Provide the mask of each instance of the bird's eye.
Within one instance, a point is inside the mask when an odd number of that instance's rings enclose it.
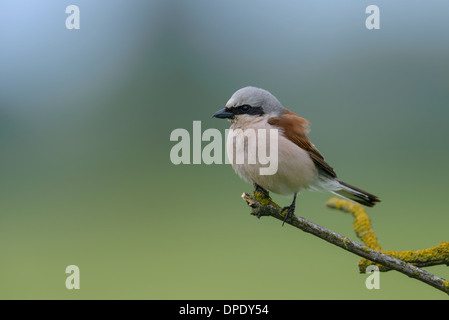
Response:
[[[247,112],[250,108],[250,106],[248,105],[244,105],[239,108],[244,112]]]

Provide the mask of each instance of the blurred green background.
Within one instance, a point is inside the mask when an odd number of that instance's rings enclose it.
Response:
[[[381,244],[385,250],[423,249],[449,240],[448,186],[449,82],[448,1],[394,1],[215,1],[197,0],[59,1],[1,0],[0,5],[0,198],[0,299],[445,299],[444,293],[396,272],[381,274],[379,291],[365,288],[366,275],[358,274],[358,257],[268,217],[257,221],[239,195],[253,188],[238,178],[229,165],[173,165],[170,161],[170,133],[178,127],[192,131],[192,120],[202,120],[202,128],[226,129],[229,123],[210,118],[237,89],[251,84],[271,91],[284,105],[312,122],[311,139],[343,180],[377,195],[384,201],[368,211]],[[304,192],[297,203],[298,214],[355,240],[351,217],[323,207],[330,194]],[[365,8],[372,3],[380,6],[380,30],[365,29]],[[66,6],[73,4],[80,6],[81,30],[65,29]],[[67,290],[65,268],[73,263],[81,269],[81,290]],[[426,268],[440,277],[449,278],[447,266]],[[273,199],[286,206],[292,199],[275,195]]]

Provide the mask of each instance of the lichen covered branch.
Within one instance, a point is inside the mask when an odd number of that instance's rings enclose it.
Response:
[[[449,265],[449,242],[442,242],[438,245],[427,249],[403,251],[386,251],[382,249],[376,237],[370,220],[364,208],[360,205],[351,201],[344,200],[333,196],[326,204],[330,208],[338,209],[342,211],[350,213],[354,217],[353,227],[356,234],[363,243],[370,248],[384,253],[398,259],[414,265],[418,267],[425,267],[444,264]],[[366,259],[361,259],[359,263],[359,268],[360,272],[365,272],[366,268],[371,265],[376,265],[379,269],[379,271],[388,271],[392,269]]]
[[[359,237],[368,242],[370,246],[357,243],[344,236],[338,234],[326,228],[320,226],[306,219],[294,215],[286,220],[287,223],[303,231],[314,235],[345,250],[364,258],[372,264],[373,262],[389,269],[395,270],[425,283],[448,294],[449,294],[449,282],[415,266],[383,252],[382,252],[371,226],[369,219],[365,220],[361,214],[354,223],[358,225],[356,232]],[[254,196],[246,193],[241,196],[252,209],[251,214],[259,218],[263,216],[271,216],[282,221],[286,212],[269,197],[264,194],[259,192],[255,192]],[[359,209],[345,206],[345,203],[340,203],[334,202],[335,206],[329,205],[328,201],[329,206],[353,213],[354,209]],[[352,205],[351,201],[342,200],[348,205]]]

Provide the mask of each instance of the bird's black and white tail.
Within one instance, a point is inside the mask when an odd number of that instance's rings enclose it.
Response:
[[[334,193],[345,198],[352,200],[361,204],[369,207],[373,207],[377,202],[380,202],[380,199],[376,196],[357,188],[350,185],[341,181],[338,181],[342,188],[341,190],[337,190],[332,193]]]

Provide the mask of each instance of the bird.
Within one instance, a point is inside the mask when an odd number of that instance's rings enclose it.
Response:
[[[282,212],[286,211],[283,223],[294,214],[297,195],[304,190],[321,191],[327,191],[369,207],[376,205],[380,200],[377,196],[339,180],[333,168],[327,163],[322,155],[308,137],[309,129],[309,121],[299,116],[283,106],[275,96],[266,90],[252,86],[247,86],[236,91],[227,102],[224,108],[214,113],[213,118],[226,119],[231,122],[230,130],[241,129],[242,134],[245,130],[276,129],[278,133],[278,146],[277,171],[271,175],[261,175],[258,169],[263,165],[259,163],[237,163],[234,159],[229,159],[235,172],[244,180],[253,184],[255,192],[260,192],[269,197],[269,192],[289,196],[293,195],[293,200],[290,205],[283,208]],[[235,148],[235,140],[228,135],[226,146],[229,155]]]

